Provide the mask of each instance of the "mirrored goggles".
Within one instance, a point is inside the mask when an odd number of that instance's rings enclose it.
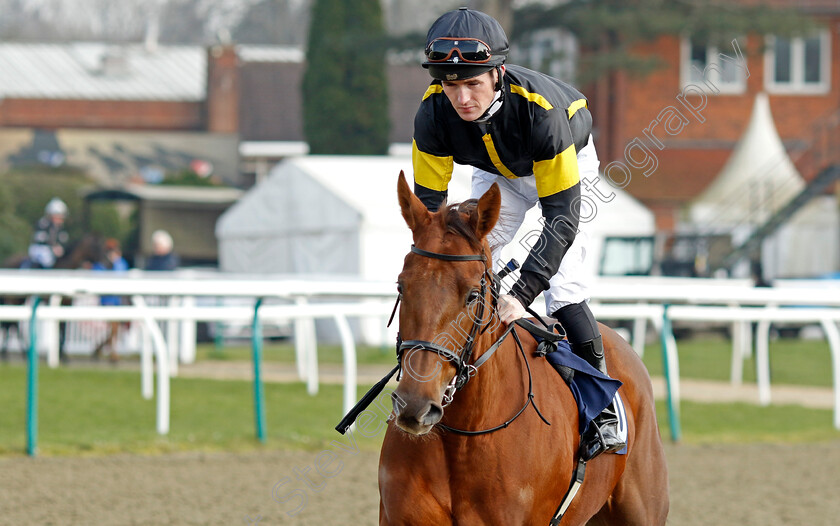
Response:
[[[486,63],[492,56],[490,47],[482,41],[477,39],[469,38],[442,37],[432,41],[427,47],[425,53],[429,62],[450,62],[459,63],[458,57],[453,57],[453,53],[457,53],[462,61],[468,63]]]

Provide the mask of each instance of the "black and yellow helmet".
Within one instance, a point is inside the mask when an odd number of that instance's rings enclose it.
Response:
[[[503,64],[509,51],[509,42],[501,25],[492,17],[482,12],[463,7],[446,13],[434,22],[428,32],[423,67],[428,69],[433,78],[441,80],[462,80],[477,76]]]

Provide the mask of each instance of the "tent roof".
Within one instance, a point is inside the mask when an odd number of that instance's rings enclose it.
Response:
[[[774,212],[784,205],[804,187],[804,182],[788,156],[774,123],[767,94],[762,92],[756,96],[750,121],[728,160],[712,183],[691,204],[691,216],[695,223],[714,225],[741,223],[748,219],[759,219],[750,216],[758,211],[765,215]]]
[[[268,177],[251,190],[221,218],[217,226],[217,237],[227,237],[239,234],[256,235],[271,235],[276,233],[276,223],[267,216],[283,213],[277,209],[264,206],[264,202],[283,202],[283,195],[292,190],[283,176],[298,177],[305,175],[329,191],[338,199],[356,212],[367,227],[387,229],[404,228],[397,201],[396,190],[397,177],[402,169],[411,181],[411,157],[357,156],[301,156],[284,160],[271,170]],[[462,200],[469,195],[470,168],[457,165],[450,189],[450,199]]]
[[[411,157],[341,156],[303,156],[284,160],[273,169],[267,179],[245,194],[241,200],[224,214],[217,225],[217,237],[230,237],[238,234],[257,235],[271,235],[276,233],[276,223],[267,216],[281,213],[279,209],[263,206],[264,202],[283,202],[282,196],[291,190],[282,176],[296,177],[305,174],[356,212],[367,227],[390,230],[404,228],[396,196],[396,184],[399,171],[405,171],[408,181],[412,180]],[[645,207],[626,192],[612,187],[602,180],[596,186],[608,202],[588,191],[583,194],[590,196],[597,209],[593,220],[589,222],[587,230],[610,235],[642,235],[652,233],[654,228],[653,214]],[[466,200],[470,193],[471,166],[455,165],[453,176],[449,186],[449,202]],[[539,211],[534,209],[527,220],[535,223],[528,229],[541,228],[535,221],[539,218]]]

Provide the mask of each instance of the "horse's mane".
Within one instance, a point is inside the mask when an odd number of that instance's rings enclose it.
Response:
[[[479,251],[483,249],[481,240],[477,237],[473,228],[469,223],[469,217],[475,210],[477,206],[477,199],[471,199],[460,203],[454,203],[445,207],[440,214],[443,220],[443,225],[447,232],[457,235],[465,239],[474,250]]]

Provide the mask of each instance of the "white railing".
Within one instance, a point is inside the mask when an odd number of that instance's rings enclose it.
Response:
[[[151,357],[153,352],[158,364],[158,432],[168,432],[168,387],[170,371],[176,372],[177,356],[158,326],[158,321],[215,321],[249,323],[255,311],[249,306],[219,306],[197,305],[190,297],[222,297],[280,298],[289,304],[264,306],[258,311],[261,322],[294,322],[298,372],[313,395],[318,389],[317,352],[311,323],[316,319],[334,319],[341,336],[345,368],[344,409],[349,409],[356,400],[355,348],[347,323],[347,317],[388,317],[395,298],[394,281],[375,282],[349,278],[284,276],[238,276],[198,272],[148,273],[133,271],[122,275],[80,271],[0,271],[0,295],[48,295],[54,298],[81,295],[116,295],[132,297],[132,306],[111,306],[60,307],[55,300],[38,310],[37,318],[55,323],[60,320],[142,321],[146,340],[154,344],[142,346],[142,395],[151,398]],[[751,345],[751,323],[758,323],[756,336],[757,378],[760,404],[770,404],[768,345],[770,324],[782,322],[815,323],[823,327],[831,352],[835,399],[834,426],[840,430],[840,287],[836,282],[798,283],[772,288],[753,288],[745,281],[672,279],[635,277],[600,279],[593,288],[592,303],[596,318],[634,320],[632,344],[641,355],[648,323],[661,332],[667,304],[667,316],[672,320],[720,323],[733,325],[732,382],[741,382],[743,359]],[[671,395],[679,402],[679,365],[676,343],[670,335],[665,348]],[[29,307],[0,306],[0,320],[28,320],[32,314]],[[161,296],[180,299],[166,306],[145,306],[144,296]],[[49,358],[51,364],[57,363],[57,331]],[[316,299],[327,303],[309,303]]]

